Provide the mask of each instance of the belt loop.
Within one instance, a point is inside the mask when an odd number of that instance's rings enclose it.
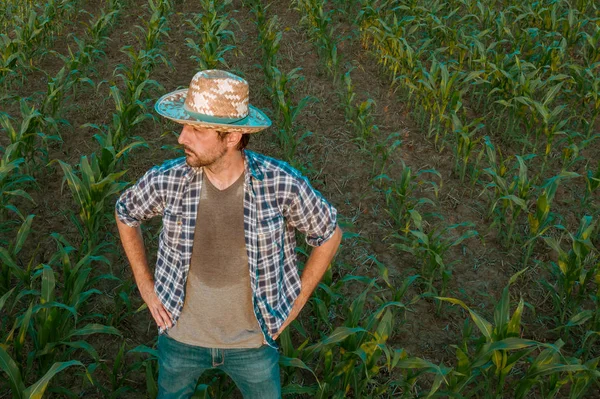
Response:
[[[212,367],[216,367],[220,366],[224,364],[224,350],[217,348],[211,348],[212,360]]]

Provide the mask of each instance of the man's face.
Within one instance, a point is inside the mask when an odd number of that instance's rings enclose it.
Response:
[[[178,139],[178,143],[184,147],[186,159],[186,162],[189,166],[198,167],[210,166],[223,157],[227,151],[227,140],[221,140],[216,130],[200,127],[193,127],[189,125],[184,125],[183,129]]]

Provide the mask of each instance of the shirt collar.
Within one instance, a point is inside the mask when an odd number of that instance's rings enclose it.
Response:
[[[256,179],[262,181],[264,177],[264,175],[259,164],[256,159],[256,154],[249,150],[243,149],[242,152],[245,162],[246,172]],[[189,182],[196,174],[202,173],[202,167],[192,167],[185,163],[185,170],[184,175]]]

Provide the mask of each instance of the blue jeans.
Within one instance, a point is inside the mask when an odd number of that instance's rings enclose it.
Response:
[[[217,368],[229,375],[240,390],[245,399],[281,399],[281,388],[278,350],[264,344],[261,348],[239,349],[220,349],[199,347],[179,342],[162,333],[158,338],[158,399],[190,398],[194,392],[198,379],[206,369]]]

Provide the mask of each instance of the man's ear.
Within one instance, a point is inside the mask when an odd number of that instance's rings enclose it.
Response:
[[[232,132],[227,135],[227,146],[230,147],[234,147],[238,144],[242,137],[242,133],[236,132]]]

